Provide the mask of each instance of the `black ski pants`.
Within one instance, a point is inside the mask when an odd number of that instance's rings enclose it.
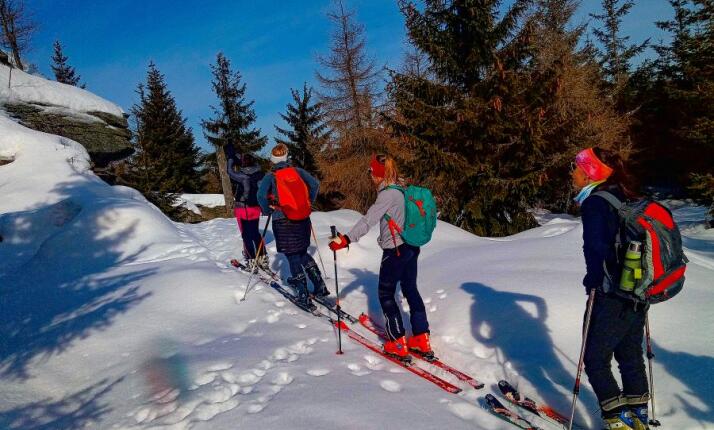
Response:
[[[380,304],[386,320],[385,328],[391,341],[397,339],[405,335],[401,312],[396,299],[396,289],[399,282],[402,294],[407,300],[410,310],[410,321],[413,335],[430,332],[424,303],[417,288],[417,265],[420,248],[406,244],[402,244],[396,249],[385,249],[383,253],[379,276],[378,293]]]
[[[595,291],[596,296],[594,300],[590,327],[587,339],[584,361],[585,371],[597,397],[601,404],[622,394],[626,396],[641,396],[649,392],[642,345],[647,307],[639,303],[636,307],[633,301]],[[621,391],[611,371],[611,363],[613,355],[618,364],[623,386]]]

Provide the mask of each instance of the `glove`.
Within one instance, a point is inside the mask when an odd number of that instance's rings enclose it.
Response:
[[[332,239],[332,240],[329,244],[329,246],[332,251],[336,251],[340,249],[347,248],[351,242],[348,236],[338,233],[336,238]]]

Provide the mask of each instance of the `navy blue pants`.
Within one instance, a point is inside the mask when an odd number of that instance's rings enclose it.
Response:
[[[309,263],[315,263],[313,258],[307,252],[307,248],[303,252],[287,254],[285,255],[288,261],[290,269],[291,274],[292,278],[304,273],[303,268]]]
[[[596,293],[584,358],[585,371],[598,399],[601,404],[622,394],[626,396],[641,396],[649,392],[642,346],[647,309],[641,305],[635,308],[633,301],[601,293]],[[613,355],[618,364],[623,386],[621,391],[611,371],[611,363]]]
[[[401,312],[395,297],[398,282],[403,295],[407,300],[410,310],[410,321],[413,335],[416,335],[429,332],[429,327],[425,307],[422,299],[417,288],[417,265],[420,248],[405,244],[398,246],[399,256],[395,249],[384,249],[379,275],[378,296],[386,322],[385,326],[387,333],[392,341],[405,335]]]
[[[243,240],[245,254],[247,259],[254,259],[255,257],[261,241],[261,236],[259,230],[259,219],[249,220],[241,219],[243,220],[238,220],[242,238]],[[260,253],[265,253],[264,248]]]

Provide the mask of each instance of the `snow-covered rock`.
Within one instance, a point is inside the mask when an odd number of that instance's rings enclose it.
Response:
[[[95,164],[103,166],[110,161],[123,158],[132,153],[130,142],[131,135],[124,112],[116,105],[80,88],[44,79],[4,65],[0,65],[0,109],[27,127],[48,133],[60,135],[80,143],[86,148]]]

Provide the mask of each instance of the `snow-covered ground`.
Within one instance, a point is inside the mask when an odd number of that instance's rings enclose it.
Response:
[[[481,409],[478,401],[504,376],[529,394],[561,410],[568,410],[578,354],[585,295],[580,282],[584,271],[580,220],[551,214],[542,226],[507,238],[479,238],[446,223],[439,223],[433,241],[422,249],[419,283],[428,308],[435,350],[446,361],[486,382],[486,388],[451,395],[343,338],[344,355],[336,355],[337,335],[328,323],[297,310],[266,286],[258,285],[240,302],[248,277],[227,265],[230,258],[240,256],[241,243],[234,219],[218,219],[194,225],[172,223],[133,189],[107,185],[89,172],[86,152],[76,143],[27,129],[0,114],[0,155],[16,160],[0,167],[0,428],[5,429],[316,429],[507,429],[512,427]],[[690,261],[685,290],[670,302],[653,307],[650,315],[656,359],[654,366],[658,415],[664,428],[691,429],[714,428],[714,314],[711,310],[714,269],[714,232],[700,226],[704,210],[686,205],[677,208],[678,216],[687,217],[685,244]],[[344,309],[354,314],[366,312],[380,319],[376,288],[380,255],[373,232],[338,257],[338,279]],[[312,215],[331,290],[335,292],[332,254],[326,247],[330,224],[344,231],[360,217],[356,212],[344,210]],[[579,402],[578,421],[598,428],[595,398],[586,383]],[[272,267],[285,277],[288,264],[277,256],[270,229],[267,236]]]
[[[225,206],[225,199],[223,194],[181,194],[174,206],[183,206],[194,213],[201,215],[199,206],[211,208],[221,206]]]

